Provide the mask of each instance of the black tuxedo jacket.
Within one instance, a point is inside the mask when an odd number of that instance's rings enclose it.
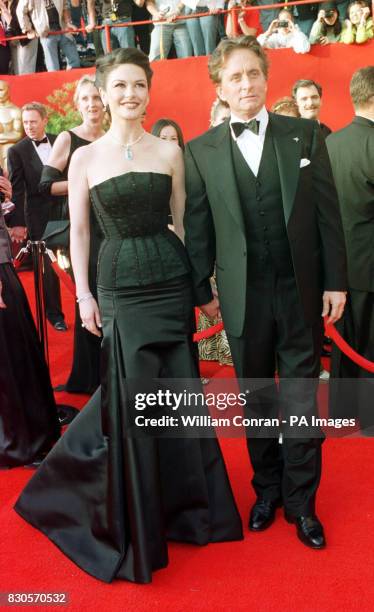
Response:
[[[374,292],[374,122],[360,116],[356,116],[350,125],[330,135],[326,141],[339,197],[347,248],[349,287],[358,290]]]
[[[284,213],[296,280],[306,324],[314,324],[322,315],[322,290],[345,290],[347,286],[345,245],[337,197],[325,142],[317,122],[281,116],[269,113],[269,121],[279,168]],[[201,306],[212,299],[209,279],[216,263],[217,279],[221,309],[226,329],[231,335],[239,337],[243,330],[246,307],[247,263],[247,240],[232,158],[231,133],[228,121],[188,143],[186,150],[186,186],[187,196],[185,216],[186,246],[191,264],[196,301]]]
[[[39,193],[39,186],[43,165],[30,138],[26,137],[11,147],[8,152],[8,162],[9,178],[12,184],[13,193],[12,200],[16,206],[15,210],[11,215],[8,225],[12,227],[17,226],[27,226],[29,234],[32,239],[40,239],[43,233],[50,216],[50,209],[54,202],[58,202],[59,198],[43,195]],[[57,136],[47,134],[50,142],[52,145]]]

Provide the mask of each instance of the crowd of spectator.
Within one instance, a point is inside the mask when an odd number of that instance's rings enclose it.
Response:
[[[374,37],[374,27],[369,0],[340,0],[291,6],[281,11],[277,8],[261,10],[261,5],[277,4],[274,0],[68,0],[0,0],[0,35],[3,39],[0,44],[0,74],[23,74],[46,70],[51,71],[66,68],[86,67],[94,63],[95,59],[107,51],[107,40],[105,28],[97,30],[95,26],[110,26],[110,41],[112,49],[137,46],[150,56],[151,61],[175,57],[210,55],[221,38],[239,35],[254,35],[265,48],[291,48],[297,53],[307,53],[314,44],[326,45],[330,43],[361,44]],[[4,37],[8,38],[25,34],[25,39],[5,41]],[[231,13],[223,13],[222,9],[238,9]],[[146,24],[126,25],[140,21],[150,21]],[[252,10],[244,10],[254,6],[260,7]]]

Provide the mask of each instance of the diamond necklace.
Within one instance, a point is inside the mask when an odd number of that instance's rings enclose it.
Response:
[[[134,156],[133,154],[132,147],[139,142],[143,138],[146,133],[145,129],[141,134],[135,141],[127,143],[126,144],[122,143],[118,140],[111,134],[110,135],[113,141],[122,146],[125,147],[125,159],[130,161],[133,160]]]

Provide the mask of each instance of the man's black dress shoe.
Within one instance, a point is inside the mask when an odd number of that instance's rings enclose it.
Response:
[[[257,532],[263,531],[272,525],[275,519],[276,512],[276,508],[281,506],[281,503],[278,501],[271,501],[262,499],[258,499],[251,509],[250,517],[249,522],[249,530]]]
[[[59,320],[53,324],[53,327],[58,331],[67,331],[68,329],[68,327],[64,320]]]
[[[40,455],[34,458],[34,460],[28,464],[25,464],[24,467],[28,469],[35,469],[35,470],[39,468],[43,460],[45,459],[46,455],[45,453],[44,455]]]
[[[319,520],[315,515],[305,516],[292,516],[285,513],[285,517],[287,522],[295,524],[297,528],[297,533],[298,537],[305,545],[314,549],[323,549],[326,545],[323,527]]]

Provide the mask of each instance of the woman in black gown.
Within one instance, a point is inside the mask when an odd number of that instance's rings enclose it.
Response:
[[[10,468],[32,463],[48,451],[60,435],[60,428],[48,370],[37,334],[34,322],[25,293],[12,264],[8,235],[0,204],[0,340],[1,354],[0,377],[0,468]]]
[[[45,534],[85,571],[107,582],[120,578],[142,583],[151,582],[152,571],[167,566],[167,539],[199,544],[242,539],[242,528],[217,439],[136,437],[130,433],[131,407],[127,382],[142,379],[145,387],[150,380],[161,378],[198,379],[198,365],[192,339],[194,324],[192,291],[188,263],[183,246],[184,170],[182,154],[178,146],[150,135],[142,129],[141,119],[147,104],[152,73],[148,59],[140,50],[128,48],[118,50],[98,60],[96,75],[104,101],[111,108],[112,126],[103,138],[75,152],[69,172],[71,227],[71,252],[82,322],[87,329],[98,336],[103,334],[101,388],[71,425],[25,489],[16,505],[17,512]],[[90,200],[105,236],[99,256],[98,275],[99,307],[89,291],[88,279],[89,219]],[[173,215],[174,233],[167,228],[169,210]]]
[[[66,196],[66,219],[68,216],[68,183],[67,178],[71,157],[75,150],[82,146],[86,146],[104,134],[103,127],[103,122],[105,111],[98,91],[95,85],[94,78],[90,75],[85,75],[78,81],[74,97],[75,104],[82,117],[82,123],[75,128],[61,133],[56,139],[47,165],[43,169],[40,186],[41,192]],[[100,339],[82,328],[79,313],[78,305],[76,305],[74,333],[74,343],[72,368],[66,383],[56,390],[64,390],[71,393],[82,393],[93,394],[100,382]],[[91,293],[97,298],[96,279],[98,253],[102,237],[99,227],[93,215],[91,215],[91,234],[89,269],[89,285]]]

